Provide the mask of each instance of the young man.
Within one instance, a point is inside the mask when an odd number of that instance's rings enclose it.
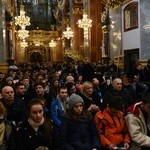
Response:
[[[51,106],[51,116],[55,126],[58,127],[60,127],[61,123],[62,115],[65,111],[66,112],[67,107],[68,109],[68,103],[67,105],[68,99],[67,87],[63,86],[61,86],[58,92],[57,98],[52,101]]]
[[[150,94],[146,94],[142,97],[142,101],[140,102],[138,102],[131,106],[127,109],[126,122],[128,129],[129,130],[132,141],[130,150],[149,150],[150,148]]]

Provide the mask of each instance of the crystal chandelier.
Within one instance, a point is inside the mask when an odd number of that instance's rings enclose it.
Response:
[[[83,19],[78,20],[78,25],[79,27],[85,29],[83,30],[88,30],[88,27],[89,29],[92,25],[92,20],[87,18],[87,14],[84,13],[83,15]]]
[[[30,18],[27,16],[25,16],[24,6],[22,5],[20,5],[20,16],[15,17],[15,24],[20,26],[21,27],[25,27],[30,25]]]
[[[66,31],[63,32],[64,37],[66,37],[68,39],[72,38],[74,35],[74,34],[70,27],[68,26],[66,30]]]
[[[20,44],[22,48],[24,48],[28,46],[28,44],[24,39]]]
[[[22,30],[18,30],[18,36],[21,40],[25,40],[25,37],[26,39],[29,35],[29,31],[28,31],[24,29],[20,29]]]
[[[52,39],[49,43],[49,47],[53,48],[56,47],[56,42],[53,40]]]

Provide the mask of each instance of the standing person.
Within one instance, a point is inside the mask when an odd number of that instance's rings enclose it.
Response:
[[[44,116],[44,112],[42,103],[37,99],[33,99],[29,102],[28,107],[28,119],[19,124],[19,127],[17,128],[16,135],[16,140],[17,146],[16,150],[34,150],[38,148],[39,147],[43,146],[49,149],[50,150],[52,149],[52,126],[49,120],[47,120]]]
[[[146,94],[142,97],[142,101],[138,102],[131,106],[127,109],[126,122],[128,128],[132,141],[131,145],[130,150],[149,150],[150,148],[150,94]]]
[[[15,139],[14,134],[15,136],[14,131],[15,131],[13,125],[6,119],[7,117],[7,111],[4,105],[0,102],[0,150],[16,150]]]
[[[69,104],[69,110],[63,115],[61,129],[61,134],[62,140],[63,150],[99,150],[101,149],[99,136],[95,126],[94,125],[92,120],[92,116],[90,112],[84,109],[84,102],[82,98],[78,95],[76,94],[72,94],[70,97],[68,104]]]
[[[130,142],[130,138],[126,125],[123,112],[120,111],[121,107],[121,97],[115,96],[109,101],[109,102],[106,108],[101,113],[100,111],[96,113],[94,120],[95,123],[98,131],[99,132],[102,145],[103,148],[106,149],[113,150],[118,148],[116,147],[121,147],[127,149],[125,150],[129,149]]]

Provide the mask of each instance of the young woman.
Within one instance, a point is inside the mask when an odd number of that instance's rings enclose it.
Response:
[[[97,130],[93,123],[92,118],[92,116],[89,111],[85,110],[84,108],[84,104],[83,100],[80,96],[76,94],[72,94],[70,97],[69,102],[69,110],[63,115],[61,129],[61,134],[62,140],[63,150],[99,150],[100,148],[100,141]]]
[[[14,130],[13,126],[6,120],[6,116],[7,114],[6,109],[2,103],[0,101],[0,150],[16,150],[15,145]]]
[[[28,119],[20,124],[16,132],[16,138],[17,146],[17,150],[34,150],[42,146],[46,147],[50,150],[52,149],[52,126],[48,119],[47,120],[44,116],[43,104],[38,99],[34,99],[30,101],[28,107],[28,115],[29,115]]]

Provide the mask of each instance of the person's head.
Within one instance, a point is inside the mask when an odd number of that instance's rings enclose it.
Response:
[[[29,116],[34,122],[39,123],[42,121],[44,113],[43,106],[43,105],[40,100],[35,98],[36,99],[32,99],[28,104],[28,114]]]
[[[15,84],[15,89],[16,95],[20,95],[20,96],[25,94],[26,90],[25,89],[25,85],[23,83],[19,82]]]
[[[144,111],[148,114],[150,114],[150,94],[148,92],[146,95],[145,93],[142,97],[142,102],[141,106]]]
[[[74,83],[67,83],[66,85],[68,92],[69,95],[73,94],[71,93],[76,93],[76,88]]]
[[[98,87],[99,85],[99,80],[97,78],[93,78],[92,81],[92,83],[94,87]]]
[[[66,86],[62,86],[60,87],[59,87],[58,91],[58,95],[61,101],[67,100],[66,99],[68,95],[67,88]]]
[[[114,90],[119,91],[123,90],[122,89],[122,80],[119,78],[115,78],[112,82],[112,86]]]
[[[6,80],[6,85],[10,86],[13,85],[13,78],[11,77],[7,77]]]
[[[44,95],[44,89],[45,87],[42,82],[39,82],[35,84],[35,90],[37,95]]]
[[[2,88],[2,94],[1,94],[3,99],[8,102],[10,102],[10,103],[14,101],[14,91],[12,87],[10,86],[6,86]]]
[[[116,115],[118,112],[119,111],[122,109],[122,98],[118,96],[113,96],[108,103],[108,105],[110,112],[111,115]]]
[[[5,107],[1,101],[0,104],[0,124],[3,123],[3,122],[5,119],[7,115],[7,111]]]
[[[24,78],[26,77],[24,77],[22,81],[25,86],[28,87],[30,83],[30,81],[29,77]]]
[[[92,95],[93,91],[93,86],[91,82],[87,81],[86,80],[83,84],[82,89],[82,93],[88,97],[90,97]]]
[[[59,86],[59,81],[56,77],[54,80],[53,78],[52,85],[52,86],[57,87]]]
[[[70,111],[71,110],[75,112],[75,114],[79,114],[78,115],[82,113],[83,109],[84,103],[83,99],[78,95],[74,93],[70,96],[68,103]]]
[[[74,77],[70,75],[69,74],[66,78],[66,83],[74,83]]]

